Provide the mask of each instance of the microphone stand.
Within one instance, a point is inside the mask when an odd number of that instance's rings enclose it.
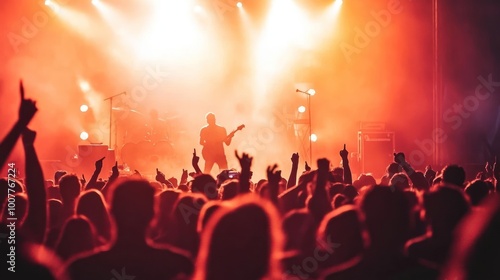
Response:
[[[112,107],[113,102],[113,98],[114,98],[123,94],[126,94],[126,92],[121,92],[121,93],[114,95],[104,99],[104,101],[110,100],[109,115],[109,122],[110,120],[109,127],[109,148],[111,148],[112,138],[112,115],[113,105]],[[115,129],[115,145],[114,149],[116,150],[116,126]]]

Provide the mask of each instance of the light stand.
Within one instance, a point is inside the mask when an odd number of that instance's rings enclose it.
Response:
[[[308,128],[309,150],[309,164],[312,164],[312,126],[311,107],[311,96],[315,94],[317,92],[313,89],[310,89],[306,91],[301,91],[303,90],[296,89],[296,93],[297,92],[303,93],[307,95],[308,109],[307,107],[308,113]]]
[[[104,101],[108,100],[110,101],[109,114],[109,149],[111,149],[112,137],[112,120],[113,102],[113,98],[114,98],[123,94],[126,94],[126,92],[121,92],[121,93],[111,96],[105,99],[104,100]],[[116,126],[115,129],[115,145],[114,150],[116,150]]]

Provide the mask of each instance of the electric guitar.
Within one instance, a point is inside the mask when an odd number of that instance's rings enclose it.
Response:
[[[246,125],[242,124],[239,126],[229,134],[228,135],[225,139],[224,142],[227,141],[233,137],[234,137],[235,133],[238,131],[242,130],[242,129],[246,127],[244,126]]]
[[[214,151],[209,151],[209,149],[207,150],[205,146],[203,146],[202,151],[202,156],[204,160],[207,160],[207,158],[213,158],[217,156],[218,155],[214,154]],[[241,130],[246,127],[244,126],[246,125],[242,124],[237,127],[237,128],[227,135],[227,137],[222,141],[225,142],[229,140],[234,136],[236,132]]]

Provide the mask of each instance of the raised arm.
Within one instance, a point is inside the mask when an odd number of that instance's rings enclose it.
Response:
[[[417,173],[415,171],[408,162],[406,162],[404,153],[400,152],[401,153],[394,153],[394,161],[400,165],[404,170],[412,182],[414,184],[418,183],[427,184],[426,186],[421,186],[424,188],[422,189],[427,189],[429,184],[426,180],[422,181],[423,180],[419,180]]]
[[[239,156],[237,151],[235,151],[235,155],[237,158],[240,164],[241,169],[239,179],[239,193],[249,193],[250,191],[250,186],[251,166],[253,158],[254,157],[250,157],[247,153],[242,153],[241,157]]]
[[[165,174],[162,172],[157,168],[156,169],[156,173],[157,173],[155,177],[156,181],[160,182],[160,183],[164,184],[169,188],[173,189],[175,188],[173,184],[167,179],[166,178]]]
[[[343,172],[343,180],[345,184],[352,184],[352,177],[351,168],[350,170],[348,155],[350,153],[346,150],[346,146],[344,143],[344,147],[343,150],[340,151],[340,155],[342,160]]]
[[[331,206],[326,189],[327,184],[329,175],[329,169],[330,163],[328,159],[324,158],[322,159],[318,159],[318,170],[316,176],[316,185],[313,192],[312,197],[309,201],[307,206],[315,218],[318,224],[328,212],[332,210]]]
[[[194,150],[192,160],[192,166],[194,169],[196,173],[197,174],[201,174],[202,172],[200,168],[199,167],[199,161],[200,159],[198,155],[197,157],[196,150],[195,148]]]
[[[20,104],[18,120],[17,121],[7,135],[0,144],[0,166],[4,166],[6,162],[18,139],[34,116],[37,111],[36,102],[30,99],[25,99],[24,88],[21,80],[20,83],[20,90],[21,104]]]
[[[495,179],[496,186],[495,189],[498,194],[500,191],[500,187],[499,183],[500,179],[500,165],[497,161],[497,157],[495,157],[495,162],[493,168],[493,176]]]
[[[273,203],[278,209],[280,208],[278,203],[279,183],[280,179],[281,181],[281,171],[277,170],[278,165],[274,164],[276,165],[270,166],[267,169],[268,186],[269,185],[270,198]]]
[[[186,185],[188,182],[188,170],[183,169],[182,172],[180,181],[179,185]]]
[[[45,190],[43,172],[39,160],[34,147],[34,141],[36,136],[36,132],[26,128],[22,136],[23,144],[25,152],[26,176],[26,189],[28,197],[28,210],[26,219],[23,225],[23,228],[33,242],[41,244],[43,242],[45,233],[47,216],[46,207],[46,192]]]
[[[115,160],[115,164],[112,168],[112,173],[108,179],[107,183],[106,184],[103,188],[112,184],[118,178],[120,174],[119,172],[117,160],[116,162]]]
[[[297,153],[293,153],[291,159],[292,163],[292,167],[289,178],[287,184],[287,189],[288,189],[296,185],[298,168],[299,158],[299,154]]]
[[[85,186],[85,190],[92,189],[98,189],[97,185],[97,181],[100,174],[102,170],[103,165],[103,161],[105,158],[106,157],[102,157],[102,158],[96,161],[95,164],[95,169],[93,174],[91,178],[87,184]]]

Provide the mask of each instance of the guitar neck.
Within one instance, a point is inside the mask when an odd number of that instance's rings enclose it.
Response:
[[[227,136],[225,140],[227,140],[233,137],[234,137],[234,135],[236,131],[234,131],[229,134]]]

